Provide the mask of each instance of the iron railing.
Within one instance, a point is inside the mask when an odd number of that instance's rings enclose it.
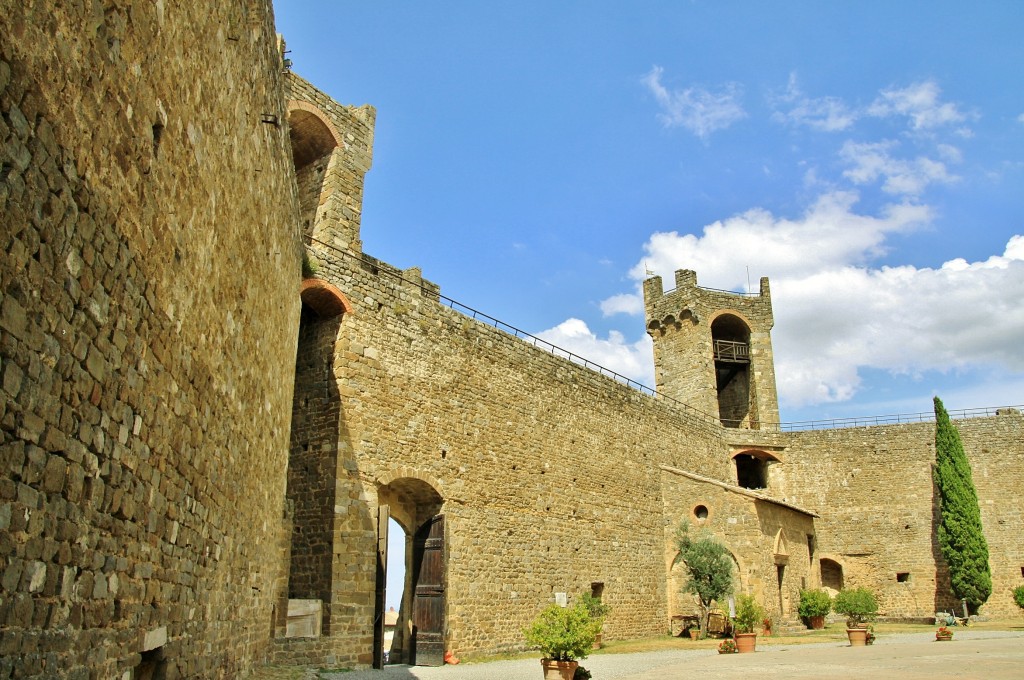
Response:
[[[617,381],[646,395],[665,400],[677,407],[688,417],[707,425],[722,425],[735,427],[741,423],[719,419],[630,378],[455,300],[414,281],[404,278],[398,269],[393,270],[379,262],[345,250],[311,237],[306,237],[307,241],[359,262],[407,285],[417,286],[425,293],[438,298],[439,302],[468,317],[493,327],[535,347]],[[760,421],[745,429],[773,432],[790,432],[930,422],[934,420],[934,412],[915,413],[771,423]],[[1024,405],[948,410],[951,419],[960,419],[993,416],[1000,410],[1013,409],[1024,411]],[[719,355],[719,343],[743,346],[744,355],[749,347],[744,343],[716,340],[715,355]],[[740,295],[758,295],[756,294],[734,293]]]

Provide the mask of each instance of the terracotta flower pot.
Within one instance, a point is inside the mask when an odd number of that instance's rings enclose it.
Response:
[[[757,633],[736,633],[734,636],[739,654],[740,653],[751,653],[755,651]]]
[[[544,680],[572,680],[578,665],[578,661],[561,661],[546,659],[541,659],[541,663],[544,671]]]
[[[951,641],[952,639],[952,635],[936,635],[936,640],[939,641]]]
[[[825,625],[825,616],[812,616],[808,617],[811,629],[816,630],[820,630],[824,629]]]
[[[865,628],[847,628],[848,638],[851,646],[867,646],[867,640],[868,630]]]
[[[699,629],[690,628],[688,632],[691,640],[698,640],[700,632]]]

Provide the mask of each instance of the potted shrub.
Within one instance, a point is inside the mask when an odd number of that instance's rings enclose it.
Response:
[[[866,622],[873,620],[877,615],[878,608],[876,598],[871,590],[863,587],[854,589],[843,589],[837,594],[833,603],[833,610],[847,617],[847,631],[851,646],[866,646],[868,632]]]
[[[545,680],[573,680],[579,659],[586,658],[593,647],[597,634],[600,630],[601,621],[593,619],[581,600],[570,607],[563,607],[553,604],[544,609],[524,632],[527,643],[532,647],[540,650],[543,656],[541,660]]]
[[[745,653],[754,652],[756,647],[756,628],[765,619],[765,612],[752,595],[739,595],[736,599],[736,613],[734,619],[734,635],[739,653]]]
[[[1017,587],[1012,591],[1014,600],[1017,606],[1024,610],[1024,585],[1022,585]]]
[[[805,621],[809,628],[816,630],[824,629],[825,618],[832,609],[832,601],[828,593],[820,589],[813,589],[800,591],[800,601],[798,609],[798,613]]]
[[[605,603],[599,598],[590,593],[584,592],[580,598],[580,602],[587,610],[592,620],[594,620],[597,626],[597,634],[594,645],[594,649],[600,649],[602,645],[602,630],[605,617],[610,613],[611,607]]]
[[[953,631],[946,626],[941,626],[936,632],[936,641],[951,641],[953,637]]]

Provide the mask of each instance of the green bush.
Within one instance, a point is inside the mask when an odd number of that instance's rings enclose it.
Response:
[[[1024,585],[1021,585],[1013,590],[1013,596],[1014,600],[1018,607],[1024,609]]]
[[[817,589],[801,591],[798,612],[801,617],[809,618],[819,616],[827,616],[832,608],[832,601],[828,593],[823,590]]]
[[[597,620],[602,620],[611,612],[611,607],[603,602],[600,598],[596,597],[590,593],[583,592],[580,597],[580,602],[587,610],[591,618]]]
[[[544,609],[524,632],[528,644],[532,647],[540,650],[544,658],[559,661],[570,661],[586,658],[593,647],[597,635],[600,631],[602,621],[593,619],[584,603],[580,601],[570,607],[562,607],[554,603]]]
[[[877,616],[878,606],[873,592],[869,589],[861,587],[854,589],[843,589],[836,596],[833,602],[833,610],[846,616],[848,624],[851,627],[862,624],[872,620]]]
[[[739,595],[736,599],[736,613],[734,619],[736,632],[741,633],[753,633],[757,627],[761,624],[765,616],[765,611],[751,595]]]

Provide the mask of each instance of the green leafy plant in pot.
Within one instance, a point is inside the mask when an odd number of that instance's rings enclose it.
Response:
[[[736,599],[736,612],[733,620],[737,645],[739,653],[747,653],[755,651],[756,645],[756,627],[765,619],[765,611],[751,595],[739,595]]]
[[[832,608],[832,600],[826,591],[818,589],[801,590],[798,613],[806,622],[809,628],[819,630],[824,628],[824,620]]]
[[[870,589],[862,587],[861,588],[841,590],[836,596],[833,602],[833,610],[847,617],[847,631],[851,646],[863,646],[867,644],[867,630],[866,623],[873,620],[877,616],[878,608],[877,601],[874,594]]]
[[[594,649],[599,649],[602,645],[602,633],[604,620],[611,611],[611,607],[605,603],[599,598],[590,593],[585,592],[580,595],[580,602],[587,610],[590,616],[596,623],[598,630],[594,645]]]
[[[577,660],[586,658],[591,650],[601,626],[601,620],[592,618],[587,607],[581,600],[570,607],[563,607],[553,604],[544,609],[524,631],[525,638],[529,646],[540,650],[543,656],[542,661],[546,680],[572,680],[578,665]]]

